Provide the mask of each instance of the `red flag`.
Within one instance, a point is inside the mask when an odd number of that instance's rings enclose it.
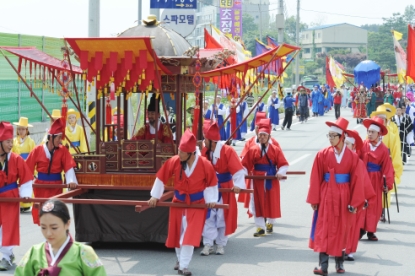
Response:
[[[414,28],[410,25],[408,25],[408,35],[407,54],[407,68],[406,75],[415,80],[415,32]]]
[[[223,48],[221,44],[212,37],[206,29],[204,29],[205,49],[214,49]]]
[[[329,62],[329,58],[330,57],[326,56],[326,84],[327,84],[332,88],[336,86],[333,79],[330,71]]]

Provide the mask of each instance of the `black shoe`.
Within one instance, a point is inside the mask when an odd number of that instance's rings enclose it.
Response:
[[[265,235],[265,233],[264,229],[260,228],[257,228],[257,231],[252,235],[255,237],[260,237]]]
[[[354,261],[354,258],[349,256],[347,256],[343,259],[346,261]]]
[[[363,229],[360,229],[360,236],[359,241],[366,233],[367,232]]]
[[[368,240],[371,241],[378,241],[378,239],[374,233],[368,232],[367,235]]]
[[[273,224],[269,223],[267,223],[266,226],[266,232],[270,234],[271,233],[273,232]]]

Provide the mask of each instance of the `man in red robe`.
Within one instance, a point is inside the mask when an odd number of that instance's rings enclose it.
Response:
[[[15,198],[30,198],[32,194],[32,182],[33,176],[25,163],[23,158],[19,155],[11,152],[13,145],[13,126],[8,122],[0,122],[0,197]],[[19,214],[20,208],[19,202],[0,203],[0,251],[3,255],[0,264],[0,271],[5,271],[10,269],[14,260],[13,247],[20,245],[20,223]]]
[[[372,186],[368,173],[362,169],[363,177],[359,183],[359,184],[364,186],[365,199],[365,204],[357,209],[356,216],[353,216],[351,224],[351,228],[349,232],[347,245],[345,254],[346,252],[345,260],[350,261],[354,261],[353,255],[357,250],[358,242],[360,238],[360,230],[364,220],[365,214],[367,209],[373,208],[373,203],[375,199],[375,193]],[[359,134],[356,130],[347,130],[346,133],[345,143],[348,148],[357,154],[359,154],[361,149],[363,145],[363,142]],[[359,167],[366,167],[362,160],[359,160]]]
[[[235,193],[239,193],[241,188],[245,188],[245,184],[244,180],[245,173],[239,157],[236,152],[232,147],[225,144],[226,141],[221,141],[219,128],[217,122],[214,122],[205,133],[205,146],[202,152],[202,156],[206,157],[212,164],[216,172],[218,180],[218,188],[231,188]],[[214,252],[213,248],[215,240],[216,246],[216,255],[223,255],[228,239],[228,235],[232,234],[236,231],[237,225],[237,216],[238,212],[235,195],[234,193],[218,193],[218,204],[228,204],[230,209],[210,209],[208,212],[208,217],[205,222],[203,233],[203,240],[204,248],[201,252],[201,255],[206,256]]]
[[[373,204],[373,208],[367,210],[361,235],[362,237],[367,230],[368,241],[377,241],[378,239],[374,233],[376,232],[378,222],[382,214],[382,194],[393,189],[394,177],[394,169],[389,154],[389,150],[382,141],[381,136],[386,135],[388,131],[381,118],[376,117],[372,119],[367,119],[362,122],[367,129],[368,137],[363,143],[363,147],[359,155],[366,167],[374,190],[376,194],[376,198]]]
[[[29,169],[33,174],[36,169],[38,174],[34,182],[36,184],[62,184],[62,170],[65,174],[66,182],[71,190],[77,187],[77,180],[74,169],[76,165],[68,149],[61,145],[63,133],[66,127],[62,119],[58,119],[53,122],[48,132],[46,144],[36,146],[29,155],[26,161]],[[62,188],[33,188],[35,198],[49,198],[62,193]],[[39,224],[38,208],[32,208],[32,214],[34,223]]]
[[[149,122],[139,129],[137,133],[132,137],[132,140],[151,140],[156,138],[156,131],[157,133],[157,139],[162,143],[172,143],[172,138],[171,131],[168,125],[162,123],[159,119],[159,115],[156,109],[157,102],[156,100],[154,92],[151,98],[150,97],[150,102],[147,109],[147,116]]]
[[[266,118],[266,113],[264,112],[257,112],[255,119],[255,136],[254,136],[247,140],[241,153],[240,156],[241,159],[245,156],[248,150],[254,145],[259,143],[258,138],[258,132],[261,120]],[[238,197],[238,202],[244,202],[244,206],[245,208],[249,208],[250,197],[250,193],[240,193]],[[277,140],[272,137],[270,137],[269,143],[275,145],[279,148],[281,148]],[[251,180],[247,179],[248,180],[245,180],[246,187],[247,189],[251,189]],[[268,122],[266,119],[264,122]]]
[[[267,121],[260,125],[258,133],[259,144],[253,145],[248,151],[242,161],[242,165],[255,176],[275,176],[276,180],[253,180],[253,186],[254,194],[251,198],[250,202],[249,211],[254,217],[257,230],[254,234],[255,238],[265,235],[265,227],[268,234],[273,232],[273,224],[277,218],[281,218],[280,197],[280,187],[279,182],[286,174],[288,167],[288,163],[281,149],[275,145],[270,143],[271,126],[270,119],[262,119]]]
[[[335,256],[336,268],[337,273],[344,273],[343,260],[343,251],[346,247],[347,243],[347,233],[350,229],[350,223],[351,219],[358,207],[363,205],[365,200],[364,191],[364,187],[359,182],[362,176],[362,169],[358,166],[359,162],[359,157],[346,147],[344,143],[344,133],[348,125],[348,121],[341,117],[335,122],[325,122],[330,127],[328,135],[331,146],[323,149],[318,152],[315,158],[310,177],[310,183],[307,201],[311,206],[314,211],[314,215],[311,232],[309,245],[315,252],[319,252],[319,261],[320,267],[313,270],[314,274],[321,275],[327,275],[329,255]]]
[[[217,178],[216,173],[210,161],[196,153],[196,139],[190,130],[186,130],[181,139],[178,152],[178,155],[174,156],[166,161],[157,173],[155,182],[151,191],[151,198],[149,201],[149,207],[155,207],[157,203],[164,191],[164,186],[168,181],[170,177],[174,176],[174,193],[173,202],[190,204],[189,208],[177,208],[171,207],[169,215],[169,224],[166,246],[170,248],[175,248],[177,259],[174,269],[177,270],[179,275],[192,275],[188,269],[193,253],[195,247],[199,247],[206,216],[206,209],[191,208],[191,204],[201,204],[206,203],[208,208],[213,208],[218,198]]]

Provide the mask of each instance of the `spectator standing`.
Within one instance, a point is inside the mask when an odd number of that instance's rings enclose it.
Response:
[[[286,129],[285,128],[285,126],[287,126],[287,130],[292,130],[290,129],[292,122],[293,110],[295,101],[296,100],[292,97],[291,92],[287,92],[287,96],[283,99],[285,110],[285,115],[283,123],[282,130]]]
[[[337,120],[340,116],[340,109],[342,101],[343,96],[340,90],[337,90],[335,94],[334,95],[333,99],[335,111],[335,117]]]

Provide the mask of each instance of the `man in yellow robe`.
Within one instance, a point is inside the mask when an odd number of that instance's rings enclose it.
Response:
[[[65,139],[63,143],[65,146],[69,146],[69,150],[72,155],[77,154],[76,148],[80,153],[84,153],[88,152],[83,127],[77,124],[77,121],[80,117],[80,113],[73,109],[69,109],[67,113],[67,126],[65,130],[65,136],[69,139]]]
[[[394,123],[390,123],[390,119],[395,115],[396,109],[392,105],[388,105],[384,104],[377,107],[376,111],[372,112],[371,117],[379,117],[383,119],[384,123],[388,130],[388,134],[382,137],[382,141],[386,146],[389,150],[392,163],[395,173],[395,182],[396,186],[400,184],[401,180],[400,181],[403,171],[403,166],[401,154],[400,142],[399,133],[395,130],[396,126]],[[388,192],[388,205],[390,205],[390,201],[391,193],[395,191],[395,186],[394,189]]]

